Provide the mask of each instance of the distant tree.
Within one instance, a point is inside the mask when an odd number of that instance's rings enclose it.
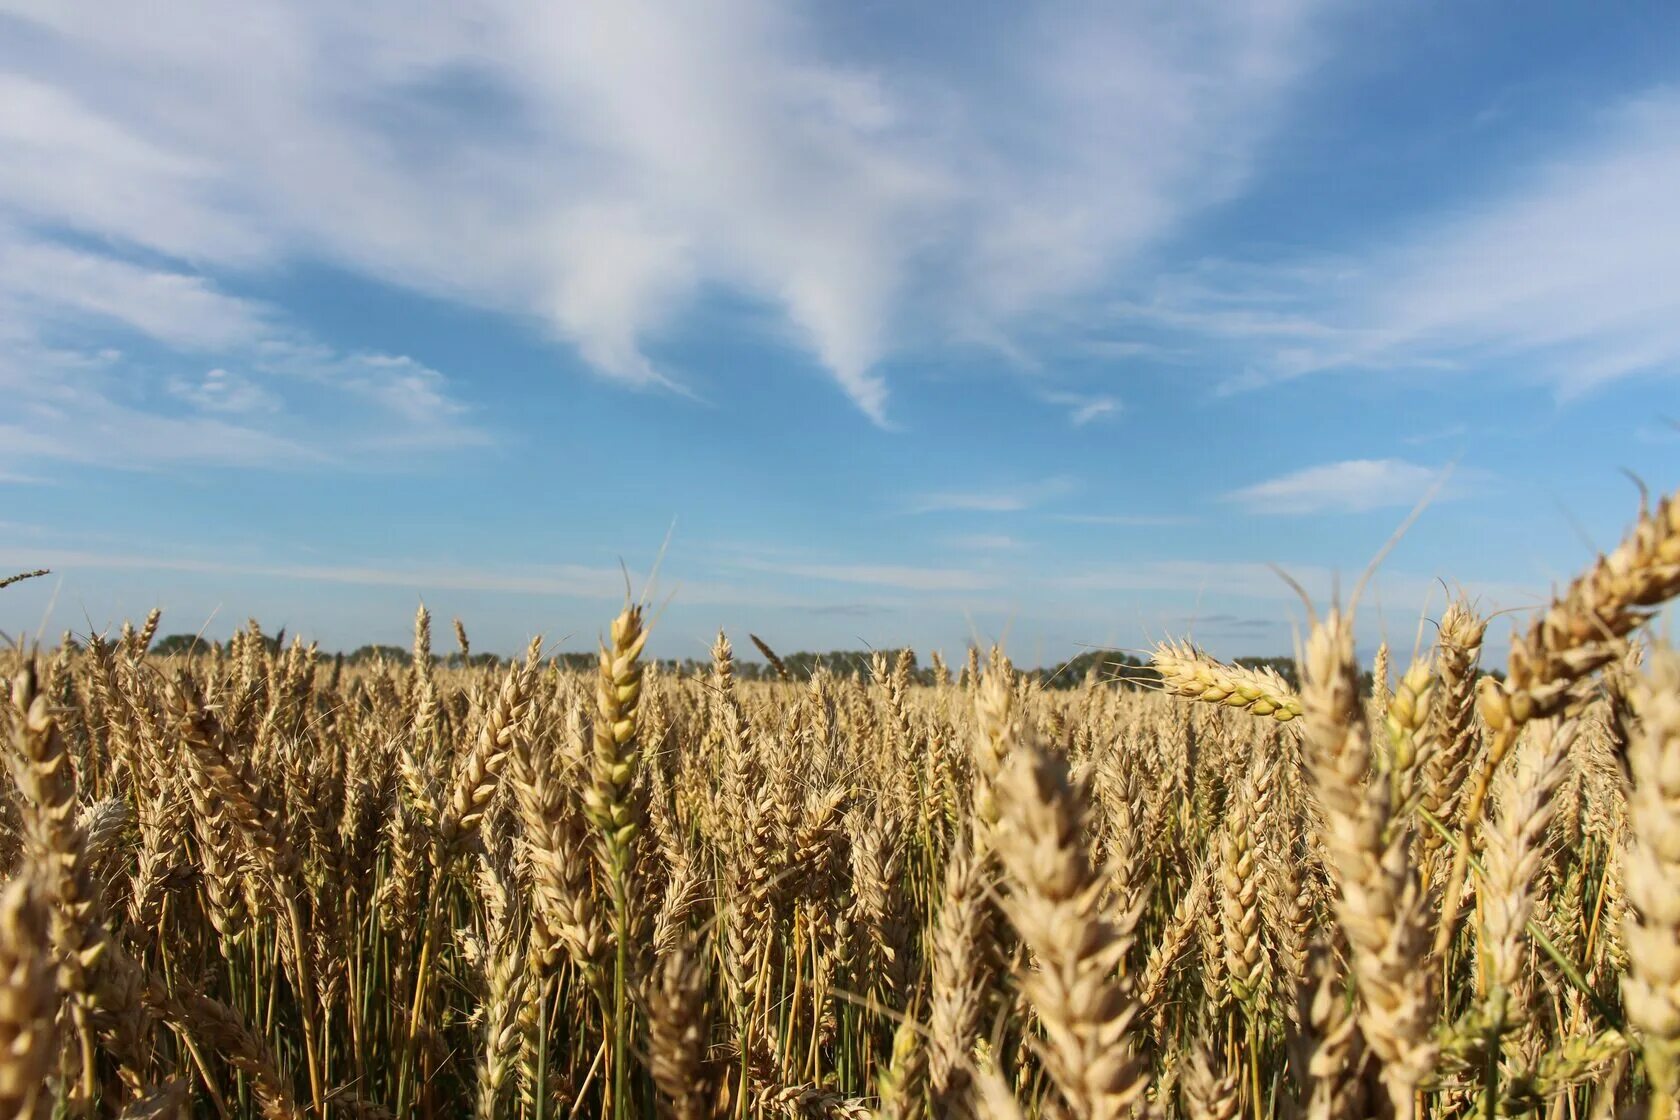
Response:
[[[211,650],[211,643],[198,635],[177,633],[165,636],[155,641],[151,648],[151,653],[161,657],[184,655],[192,653],[208,654]]]
[[[348,664],[357,665],[372,661],[377,658],[382,658],[388,661],[406,662],[412,659],[412,651],[400,646],[376,644],[362,645],[347,655],[346,660]]]
[[[1145,658],[1117,650],[1092,648],[1055,665],[1021,671],[1050,689],[1076,689],[1092,676],[1097,682],[1129,688],[1155,688],[1160,677]],[[879,654],[895,666],[902,650],[890,648],[881,650],[798,651],[782,657],[792,680],[808,681],[819,668],[840,677],[858,676],[866,682],[871,679],[873,659]],[[343,656],[345,665],[358,665],[380,657],[391,663],[406,664],[413,653],[403,646],[369,644]],[[1297,670],[1293,658],[1249,656],[1234,658],[1234,664],[1275,670],[1293,688],[1298,688]],[[657,660],[660,672],[688,677],[705,677],[711,673],[711,660],[706,657]],[[556,653],[551,661],[565,671],[590,673],[598,669],[598,654],[591,650]],[[737,658],[733,671],[737,681],[772,681],[779,678],[767,663]],[[934,670],[922,667],[911,650],[911,681],[924,687],[934,683]],[[192,636],[174,635],[161,640],[156,647],[160,653],[181,652]],[[496,667],[507,662],[493,653],[474,653],[470,662],[473,667]],[[433,657],[438,664],[458,668],[462,664],[459,652]]]
[[[1234,658],[1234,664],[1249,668],[1264,668],[1274,670],[1293,689],[1300,689],[1298,667],[1293,657],[1268,657],[1246,656]],[[1366,689],[1369,690],[1369,682],[1366,682]]]
[[[788,655],[784,655],[782,659],[791,677],[798,682],[808,680],[819,666],[834,674],[841,676],[861,675],[866,681],[870,677],[872,661],[877,651],[885,656],[890,664],[895,664],[901,651],[897,649],[887,649],[882,651],[861,650],[817,652],[801,651]],[[931,672],[918,669],[913,650],[911,654],[912,680],[919,685],[931,683]],[[754,663],[761,679],[772,679],[775,674],[762,664]]]
[[[567,652],[557,654],[553,659],[560,668],[581,671],[586,671],[597,669],[599,665],[599,654],[592,652]]]
[[[1146,687],[1158,682],[1158,676],[1146,662],[1130,654],[1113,650],[1098,649],[1086,651],[1053,667],[1037,670],[1036,674],[1047,688],[1070,689],[1078,687],[1094,672],[1098,681],[1115,682],[1127,687]]]
[[[485,652],[479,652],[471,655],[467,665],[474,668],[493,668],[500,667],[503,663],[503,659],[497,654]],[[462,656],[458,651],[436,658],[440,664],[450,668],[463,668]]]

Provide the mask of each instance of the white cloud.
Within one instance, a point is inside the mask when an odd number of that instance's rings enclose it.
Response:
[[[1227,598],[1301,604],[1300,595],[1290,581],[1299,584],[1318,606],[1340,599],[1344,602],[1361,573],[1340,572],[1322,565],[1288,563],[1270,564],[1242,561],[1145,560],[1114,567],[1093,568],[1049,579],[1046,584],[1062,591],[1079,593],[1172,592],[1203,598]],[[1412,571],[1378,570],[1364,592],[1366,614],[1380,606],[1383,613],[1412,613],[1430,603],[1440,606],[1443,594],[1440,576]],[[1474,579],[1450,584],[1455,590],[1462,588],[1486,615],[1501,609],[1530,609],[1544,602],[1544,588],[1503,581]]]
[[[1680,372],[1680,208],[1675,205],[1676,184],[1680,184],[1680,89],[1661,89],[1623,106],[1600,121],[1591,139],[1571,145],[1465,212],[1420,232],[1412,243],[1376,264],[1377,281],[1366,312],[1385,345],[1410,349],[1545,355],[1543,371],[1568,389],[1635,372]]]
[[[1052,520],[1074,524],[1132,527],[1161,527],[1182,526],[1196,523],[1198,519],[1190,515],[1170,514],[1082,514],[1050,514]]]
[[[3,0],[32,33],[0,38],[0,211],[218,271],[316,259],[440,296],[547,320],[601,374],[640,386],[685,379],[649,358],[649,342],[708,286],[720,285],[773,307],[861,410],[881,422],[888,408],[879,360],[911,332],[1008,333],[1038,312],[1111,276],[1195,211],[1235,192],[1290,90],[1315,57],[1317,0],[1178,5],[1168,11],[1143,2],[994,10],[978,36],[930,36],[940,49],[914,60],[871,52],[859,9],[790,8],[764,0],[693,5],[665,0],[486,0],[470,5],[185,2],[158,8]],[[971,31],[976,15],[953,9],[950,17]]]
[[[0,387],[8,396],[8,411],[0,421],[0,474],[38,459],[131,469],[194,465],[285,468],[387,466],[389,453],[480,444],[488,437],[447,393],[442,375],[408,358],[341,354],[316,345],[272,342],[236,352],[249,372],[235,375],[220,367],[195,377],[130,361],[121,352],[61,350],[33,340],[0,340]]]
[[[643,216],[625,206],[597,206],[585,204],[556,224],[556,249],[579,263],[556,280],[551,298],[551,313],[564,332],[577,341],[581,354],[594,367],[633,385],[671,384],[670,379],[655,369],[639,347],[638,338],[647,325],[662,318],[672,302],[692,288],[694,277],[689,248],[678,233],[660,233],[643,225]]]
[[[316,563],[271,559],[240,559],[237,546],[213,555],[142,547],[110,552],[45,544],[10,549],[0,540],[0,575],[27,567],[45,566],[75,584],[96,570],[186,574],[191,576],[409,589],[426,595],[448,591],[620,601],[624,593],[624,570],[617,565],[553,564],[510,564],[496,560],[460,563],[356,560],[338,563]],[[674,588],[674,601],[681,606],[746,606],[848,614],[921,607],[930,591],[970,591],[993,585],[987,576],[961,570],[883,565],[818,564],[806,565],[747,562],[731,566],[761,574],[741,582],[684,578],[668,564],[662,565],[660,584]],[[799,580],[904,590],[916,594],[904,599],[869,597],[865,602],[825,603],[807,581],[781,588],[767,586],[763,574],[789,575]],[[641,588],[650,576],[646,569],[632,568],[632,583]]]
[[[1082,427],[1099,418],[1115,416],[1120,412],[1121,404],[1116,398],[1109,396],[1090,396],[1074,393],[1056,392],[1048,394],[1046,398],[1049,402],[1069,408],[1069,422],[1075,427]]]
[[[1443,470],[1395,459],[1349,460],[1305,468],[1226,493],[1223,500],[1257,513],[1291,515],[1333,512],[1349,513],[1416,504],[1442,477]]]
[[[990,574],[971,570],[900,565],[835,563],[801,563],[742,558],[734,566],[749,570],[823,581],[885,587],[909,591],[927,592],[983,590],[1000,586],[999,578]]]
[[[320,446],[272,431],[210,415],[173,415],[122,403],[101,378],[101,382],[67,384],[14,401],[8,417],[0,422],[0,462],[30,462],[42,459],[129,469],[144,469],[175,465],[217,465],[251,467],[326,465],[341,461]]]
[[[137,331],[169,345],[188,350],[219,350],[253,341],[268,329],[266,311],[257,304],[223,294],[204,278],[176,271],[145,267],[104,254],[71,248],[0,227],[0,316],[48,327],[92,318]]]
[[[1124,332],[1143,331],[1170,340],[1181,364],[1187,355],[1195,355],[1197,365],[1234,370],[1213,383],[1220,395],[1250,390],[1285,379],[1334,368],[1384,368],[1400,364],[1410,370],[1441,362],[1386,350],[1376,331],[1352,325],[1351,294],[1369,286],[1366,267],[1348,259],[1327,256],[1308,260],[1286,260],[1257,264],[1217,258],[1202,259],[1185,269],[1154,277],[1140,297],[1110,301],[1103,310],[1103,330]]]
[[[994,513],[1016,512],[1034,508],[1071,493],[1077,488],[1076,480],[1068,476],[1057,476],[1035,483],[980,489],[934,491],[910,498],[908,512],[915,514],[942,512],[971,512]]]
[[[1680,88],[1664,86],[1609,108],[1598,116],[1588,134],[1561,140],[1545,159],[1503,170],[1500,182],[1467,191],[1457,203],[1416,217],[1408,231],[1385,230],[1382,242],[1349,252],[1249,264],[1216,260],[1156,281],[1145,296],[1109,305],[1113,323],[1156,331],[1239,368],[1220,385],[1228,393],[1326,371],[1480,373],[1496,362],[1573,394],[1622,375],[1680,375],[1680,211],[1672,199],[1680,179]]]
[[[1426,430],[1402,437],[1400,442],[1412,446],[1426,445],[1431,443],[1452,442],[1463,444],[1469,440],[1471,433],[1470,426],[1461,422],[1454,422],[1441,427]],[[1485,426],[1477,425],[1484,434],[1487,430]]]
[[[483,445],[490,436],[472,422],[471,409],[452,395],[449,378],[409,356],[378,353],[343,353],[316,343],[275,338],[258,347],[252,359],[253,368],[269,376],[270,384],[281,386],[296,383],[291,393],[298,402],[322,397],[344,401],[353,415],[366,418],[356,442],[362,450],[430,449]]]
[[[239,576],[372,586],[389,586],[430,590],[505,592],[601,599],[623,597],[623,572],[618,567],[591,567],[579,565],[551,565],[539,570],[508,571],[435,565],[248,563],[181,555],[170,556],[55,549],[40,553],[42,563],[67,573],[86,569],[156,571],[221,576]],[[0,557],[15,557],[27,553],[0,553]]]
[[[1071,5],[1031,23],[1019,33],[1028,81],[1020,88],[999,89],[987,105],[994,134],[1014,131],[1007,161],[987,163],[986,173],[1000,176],[971,267],[991,308],[1025,308],[1046,297],[1062,295],[1157,239],[1195,208],[1230,197],[1246,180],[1254,147],[1264,138],[1284,96],[1316,55],[1314,19],[1320,5],[1285,2],[1277,4],[1148,6]]]
[[[1166,289],[1149,302],[1117,301],[1110,309],[1118,318],[1140,320],[1153,326],[1189,332],[1198,335],[1253,340],[1308,342],[1339,340],[1348,333],[1309,316],[1285,308],[1220,306],[1229,294],[1165,284]]]
[[[282,406],[277,396],[246,378],[215,367],[199,378],[171,377],[166,383],[167,392],[204,412],[238,414],[276,411]]]
[[[1015,551],[1028,547],[1025,542],[1006,534],[977,533],[959,535],[945,538],[945,544],[954,549],[984,553]]]
[[[220,186],[225,172],[209,154],[197,154],[92,107],[73,90],[86,82],[75,61],[45,79],[24,72],[32,59],[0,55],[0,149],[8,154],[0,163],[0,200],[45,224],[66,226],[83,233],[155,249],[183,259],[240,262],[252,261],[271,251],[259,227],[232,209]],[[229,89],[195,110],[200,114],[228,106]],[[165,88],[136,91],[143,102],[154,103],[169,96]],[[135,44],[157,40],[137,26],[113,30],[120,36],[130,31],[142,32]],[[67,14],[39,4],[34,15],[50,20]],[[0,19],[13,6],[0,4]],[[210,43],[198,39],[200,51]]]
[[[395,450],[460,446],[485,440],[441,374],[406,356],[341,353],[314,341],[272,306],[227,294],[204,276],[89,249],[54,243],[6,222],[0,213],[0,385],[10,406],[0,425],[0,468],[36,457],[138,469],[179,464],[256,466],[345,465]]]

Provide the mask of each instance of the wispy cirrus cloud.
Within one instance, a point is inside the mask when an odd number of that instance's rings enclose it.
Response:
[[[216,464],[252,467],[346,466],[400,449],[437,449],[482,443],[485,439],[443,374],[403,355],[340,352],[316,341],[271,305],[226,294],[204,275],[97,250],[50,243],[0,216],[0,385],[8,395],[9,415],[0,419],[0,466],[34,457],[131,469],[184,464]]]
[[[1197,523],[1200,519],[1190,514],[1131,514],[1109,513],[1057,513],[1048,515],[1052,520],[1070,524],[1140,528],[1185,526]]]
[[[957,534],[944,539],[944,544],[953,549],[982,553],[1013,552],[1029,547],[1027,542],[1008,534],[994,533]]]
[[[810,563],[742,558],[733,565],[742,569],[818,581],[872,586],[919,592],[965,592],[991,589],[1002,585],[1000,577],[991,573],[969,569],[923,566],[862,563]]]
[[[0,382],[12,397],[9,413],[0,420],[0,464],[71,463],[137,470],[183,465],[216,465],[242,467],[283,467],[326,466],[336,457],[320,445],[198,408],[169,411],[132,403],[124,388],[127,381],[113,356],[102,359],[42,350],[0,354]],[[57,381],[41,380],[43,373],[56,373]]]
[[[179,270],[144,266],[103,253],[58,244],[0,225],[0,305],[10,317],[43,326],[80,326],[91,318],[130,329],[187,352],[216,351],[251,343],[270,330],[267,310],[257,303],[224,294],[202,276]]]
[[[906,511],[913,514],[949,512],[1006,513],[1033,509],[1070,494],[1078,488],[1078,482],[1070,476],[1055,476],[1038,482],[988,488],[932,491],[911,497]]]
[[[1342,461],[1303,468],[1223,494],[1223,501],[1258,513],[1288,515],[1367,512],[1378,509],[1413,505],[1427,495],[1444,477],[1443,469],[1396,459]]]
[[[1569,395],[1623,375],[1675,376],[1680,364],[1680,220],[1669,196],[1680,177],[1680,87],[1663,85],[1607,106],[1577,135],[1560,137],[1543,157],[1503,170],[1498,182],[1467,190],[1452,206],[1417,214],[1378,244],[1267,261],[1211,260],[1156,279],[1145,293],[1109,304],[1110,323],[1142,330],[1238,367],[1219,384],[1222,392],[1239,392],[1306,375],[1349,370],[1451,373],[1520,359],[1526,375]]]
[[[1680,372],[1680,212],[1673,203],[1673,185],[1680,180],[1680,87],[1652,90],[1600,114],[1591,135],[1562,145],[1545,162],[1528,169],[1478,203],[1420,230],[1407,244],[1378,260],[1366,314],[1386,345],[1427,351],[1540,357],[1543,374],[1568,391],[1634,372]]]
[[[1358,578],[1320,564],[1173,559],[1140,561],[1123,565],[1093,566],[1054,577],[1047,582],[1061,591],[1079,593],[1177,593],[1189,596],[1300,604],[1296,583],[1318,604],[1332,601]],[[1441,604],[1443,592],[1438,575],[1385,569],[1375,572],[1367,591],[1367,600],[1380,600],[1384,610],[1411,611],[1429,603]],[[1508,608],[1531,608],[1544,601],[1544,588],[1499,580],[1467,579],[1458,584],[1487,612]],[[1166,621],[1181,621],[1187,617],[1176,610]]]
[[[550,4],[512,0],[456,5],[257,3],[235,12],[203,0],[142,13],[114,2],[72,15],[56,4],[9,0],[0,13],[0,207],[33,224],[136,247],[216,273],[319,260],[389,283],[545,321],[600,374],[633,385],[677,384],[686,372],[654,363],[647,344],[708,286],[722,286],[769,305],[864,414],[884,422],[889,394],[878,361],[915,330],[999,337],[1049,303],[1085,290],[1243,183],[1256,149],[1319,52],[1319,0],[1181,6],[1168,13],[1145,3],[1049,5],[1000,10],[983,46],[952,34],[932,59],[876,50],[867,10],[790,8],[760,0],[730,0],[702,7],[660,0]],[[1088,419],[1109,410],[1094,400],[1074,413]]]
[[[874,604],[856,603],[841,603],[839,604],[816,605],[800,608],[806,613],[818,616],[855,617],[874,617],[894,613],[892,608]]]
[[[245,562],[185,555],[102,552],[57,548],[34,553],[16,553],[9,559],[0,553],[0,560],[12,561],[37,554],[39,561],[60,571],[99,570],[165,571],[210,576],[256,577],[310,582],[436,590],[508,592],[604,599],[623,596],[624,575],[618,567],[593,567],[578,565],[550,565],[538,570],[504,571],[466,566],[363,564],[313,564],[282,562]]]
[[[250,379],[219,368],[213,368],[200,377],[171,376],[165,384],[168,392],[203,412],[236,414],[270,412],[278,410],[281,406],[278,396]]]
[[[1202,615],[1184,615],[1172,621],[1188,635],[1213,633],[1220,634],[1251,634],[1271,632],[1282,628],[1285,624],[1282,619],[1265,617],[1243,616],[1225,613],[1214,613]]]
[[[444,376],[411,359],[377,354],[341,354],[318,346],[283,343],[218,357],[237,358],[248,373],[234,374],[219,366],[200,374],[166,372],[126,361],[121,351],[75,352],[32,343],[0,349],[0,385],[10,394],[10,412],[0,420],[0,468],[43,460],[135,470],[212,465],[259,468],[390,467],[392,454],[482,445],[489,437],[448,393]]]
[[[448,592],[554,597],[609,602],[623,599],[625,570],[617,565],[402,562],[379,560],[313,563],[286,559],[231,559],[224,556],[162,548],[112,550],[66,547],[48,542],[22,549],[0,547],[0,568],[47,566],[68,580],[84,579],[89,572],[137,572],[174,573],[220,580],[253,579],[408,590],[421,595]],[[662,575],[678,588],[684,605],[744,605],[841,614],[892,609],[881,603],[813,604],[810,589],[784,591],[763,587],[762,582],[734,583],[727,580],[685,579],[667,568]],[[964,590],[980,579],[976,574],[928,569],[862,565],[816,565],[808,572],[771,564],[752,570],[790,574],[837,583],[900,588],[917,591],[940,589]],[[645,584],[649,574],[645,569],[631,575],[637,586]]]
[[[1117,398],[1106,395],[1090,395],[1062,392],[1047,393],[1046,399],[1051,403],[1067,408],[1069,423],[1076,428],[1083,427],[1101,418],[1111,418],[1119,415],[1122,409],[1121,403]]]

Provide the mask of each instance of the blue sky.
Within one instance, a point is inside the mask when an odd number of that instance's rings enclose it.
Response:
[[[336,648],[404,639],[416,601],[466,621],[478,648],[512,651],[538,630],[564,648],[586,648],[622,596],[621,560],[640,584],[667,536],[656,652],[698,656],[719,625],[788,649],[914,644],[923,650],[1004,636],[1023,663],[1189,632],[1221,654],[1288,652],[1302,609],[1273,563],[1322,600],[1349,586],[1423,493],[1439,491],[1367,591],[1360,636],[1409,647],[1451,583],[1491,610],[1528,606],[1618,537],[1638,503],[1628,471],[1662,491],[1680,479],[1680,9],[1670,5],[1355,5],[1296,0],[1196,4],[779,4],[749,0],[435,4],[94,4],[0,0],[0,568],[54,567],[56,576],[0,592],[0,629],[96,630],[162,605],[168,629],[224,634],[251,614]]]

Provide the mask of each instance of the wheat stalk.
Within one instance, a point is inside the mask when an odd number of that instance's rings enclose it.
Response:
[[[1680,1097],[1680,656],[1669,650],[1654,651],[1645,673],[1636,679],[1629,699],[1643,726],[1630,747],[1629,760],[1634,785],[1628,808],[1633,837],[1627,851],[1626,890],[1631,907],[1625,926],[1630,968],[1621,985],[1629,1022],[1642,1032],[1641,1042],[1652,1084],[1651,1118],[1670,1115]]]

